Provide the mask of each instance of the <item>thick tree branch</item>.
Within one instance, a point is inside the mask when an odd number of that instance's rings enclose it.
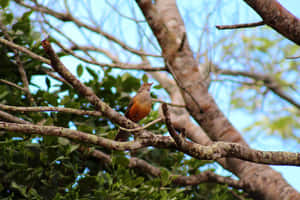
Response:
[[[242,181],[235,180],[229,177],[224,177],[216,174],[211,171],[206,171],[196,175],[186,176],[185,176],[173,174],[170,175],[170,179],[171,179],[173,183],[181,186],[196,185],[203,183],[211,182],[215,183],[224,184],[231,186],[237,189],[242,189],[247,190],[247,186],[246,188],[245,185]],[[161,174],[161,170],[145,161],[136,157],[132,157],[129,159],[129,163],[128,167],[134,169],[140,170],[155,177],[159,177]],[[109,165],[111,165],[112,160],[111,160],[110,156],[106,154],[101,151],[81,146],[79,150],[88,154],[86,155],[92,156]]]
[[[270,26],[279,33],[299,45],[300,45],[300,20],[286,9],[276,0],[244,0],[247,4],[253,8],[262,18],[265,24],[269,25]]]
[[[283,157],[287,165],[291,164],[295,164],[296,166],[300,166],[300,153],[281,152],[263,151],[253,150],[246,146],[238,144],[232,143],[220,142],[216,142],[211,145],[207,146],[203,146],[196,143],[188,142],[184,137],[182,132],[180,136],[177,134],[171,122],[168,108],[167,104],[163,104],[162,107],[165,117],[165,121],[169,132],[175,141],[178,147],[181,151],[199,159],[212,160],[217,160],[218,158],[229,157],[234,157],[249,161],[265,164],[270,164],[270,159],[273,164],[282,164]],[[210,151],[212,153],[207,153]]]
[[[3,121],[13,122],[21,124],[30,124],[30,122],[24,120],[14,116],[6,112],[0,110],[0,119],[5,120]]]
[[[277,165],[287,165],[300,166],[300,153],[282,152],[275,152],[254,150],[242,145],[233,143],[219,142],[214,143],[208,146],[204,146],[194,143],[186,141],[185,139],[175,133],[180,138],[179,143],[177,140],[177,145],[172,142],[169,137],[166,137],[150,135],[139,140],[127,142],[119,142],[94,135],[71,129],[53,126],[44,126],[28,124],[21,124],[4,122],[0,122],[0,130],[13,131],[26,134],[34,134],[65,137],[74,140],[102,146],[108,149],[119,150],[134,150],[149,146],[152,146],[160,148],[173,148],[176,146],[181,151],[191,156],[201,160],[215,160],[226,157],[234,157],[253,162]]]
[[[0,122],[0,130],[13,131],[26,134],[37,134],[42,135],[55,136],[66,137],[66,138],[74,140],[88,143],[98,145],[104,147],[108,149],[121,150],[131,150],[138,149],[144,147],[144,145],[140,142],[135,141],[123,142],[118,142],[98,136],[71,129],[53,126],[44,126],[29,124],[21,124],[4,122]]]
[[[44,49],[49,56],[49,57],[51,61],[51,65],[55,71],[56,71],[69,83],[82,95],[95,106],[97,110],[101,112],[105,116],[109,118],[112,122],[117,123],[123,127],[130,128],[130,129],[139,127],[139,126],[117,112],[108,106],[108,105],[98,98],[92,90],[83,84],[65,67],[56,54],[53,49],[49,42],[50,41],[44,40],[42,43]]]
[[[172,70],[169,70],[176,79],[180,83],[179,87],[182,89],[182,93],[187,109],[194,119],[197,121],[212,140],[236,142],[246,146],[247,144],[239,133],[232,125],[220,110],[212,97],[208,92],[205,82],[205,74],[201,73],[198,68],[198,64],[193,57],[193,53],[190,48],[188,42],[185,42],[181,51],[177,52],[182,37],[185,32],[184,24],[177,8],[175,0],[157,0],[154,5],[153,1],[149,0],[136,0],[154,34],[156,37],[162,49],[163,55],[168,66]],[[239,161],[235,159],[227,159],[226,163],[230,170],[250,185],[256,186],[251,188],[251,193],[256,195],[257,198],[266,199],[295,199],[300,198],[300,194],[285,181],[281,175],[272,169],[266,166],[257,165]],[[249,177],[248,174],[254,173],[254,170],[257,175],[256,177]],[[191,96],[197,101],[192,100]],[[271,176],[265,174],[272,174]]]

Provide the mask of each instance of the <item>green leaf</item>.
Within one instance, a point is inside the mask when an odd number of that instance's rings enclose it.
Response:
[[[142,78],[142,80],[144,83],[148,82],[148,77],[145,73]]]
[[[70,145],[69,149],[68,147],[68,152],[66,153],[71,153],[79,148],[80,145]]]
[[[0,5],[3,9],[7,7],[9,4],[10,0],[0,0]]]
[[[70,143],[69,139],[63,137],[59,137],[58,139],[58,143],[62,145],[69,145]]]
[[[12,13],[4,13],[3,15],[3,19],[2,20],[3,24],[8,25],[6,24],[11,24],[13,20],[14,17]]]
[[[91,67],[86,67],[87,70],[90,75],[93,76],[94,80],[98,80],[98,76],[95,71],[90,68]]]
[[[161,176],[160,174],[162,186],[166,186],[166,185],[170,184],[171,179],[170,178],[170,172],[166,169],[162,168],[161,171]]]
[[[117,151],[113,157],[112,155],[112,161],[113,165],[115,165],[128,166],[129,162],[129,159],[124,156],[120,154],[119,155]]]
[[[13,181],[11,184],[12,188],[16,189],[17,190],[25,197],[27,197],[26,191],[26,187],[21,185],[19,185],[15,182]]]
[[[48,89],[48,91],[51,86],[51,82],[49,78],[47,76],[45,80],[45,81]]]
[[[82,64],[79,64],[77,67],[77,73],[78,77],[82,77],[81,76],[83,73],[83,68]]]

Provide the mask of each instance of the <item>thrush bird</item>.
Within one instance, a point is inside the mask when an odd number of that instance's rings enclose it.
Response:
[[[131,100],[125,113],[125,116],[132,121],[137,123],[138,122],[150,113],[152,105],[152,101],[150,93],[151,85],[154,83],[144,83],[139,89],[137,93]],[[129,132],[124,131],[120,130],[115,139],[117,141],[127,141],[129,136]]]

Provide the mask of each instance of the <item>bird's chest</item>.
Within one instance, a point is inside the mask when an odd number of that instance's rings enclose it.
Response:
[[[138,98],[134,99],[134,102],[128,113],[128,118],[135,122],[137,122],[144,118],[144,117],[148,115],[151,110],[151,97],[147,98]]]

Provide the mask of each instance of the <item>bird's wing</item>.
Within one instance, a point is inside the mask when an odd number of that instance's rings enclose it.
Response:
[[[130,109],[132,106],[134,102],[134,96],[130,101],[126,111],[125,110],[125,115],[128,119],[128,116]]]

